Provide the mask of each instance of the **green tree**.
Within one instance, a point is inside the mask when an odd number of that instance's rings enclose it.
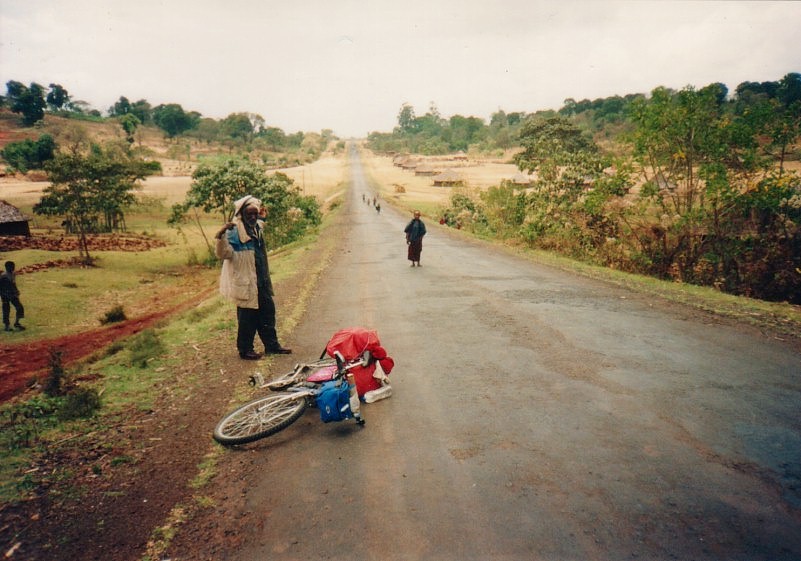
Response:
[[[45,166],[51,185],[46,187],[40,200],[33,208],[34,214],[64,217],[66,226],[79,235],[79,253],[85,263],[92,263],[88,247],[87,234],[95,231],[120,227],[124,222],[124,209],[135,201],[132,191],[138,187],[137,182],[161,169],[157,162],[146,162],[113,145],[100,146],[95,144],[87,155],[77,153],[59,154]]]
[[[51,110],[55,111],[63,109],[69,106],[70,101],[68,92],[61,85],[50,83],[50,90],[46,97],[46,101]]]
[[[302,196],[299,189],[289,177],[280,173],[268,175],[263,167],[243,158],[235,157],[227,157],[201,163],[193,174],[193,181],[183,203],[174,205],[169,223],[176,226],[186,222],[191,215],[206,241],[210,254],[212,246],[202,227],[199,212],[218,214],[224,223],[233,220],[233,202],[248,194],[259,198],[267,211],[269,217],[265,225],[265,236],[271,247],[284,244],[302,234],[306,228],[318,224],[321,218],[319,206],[314,198]]]
[[[220,122],[220,129],[222,134],[236,140],[247,142],[251,141],[254,135],[254,128],[248,113],[234,113],[229,115]]]
[[[136,130],[141,123],[140,119],[132,113],[127,113],[119,117],[118,121],[124,132],[126,140],[130,146],[134,142]]]
[[[131,109],[131,105],[129,100],[125,96],[121,96],[117,102],[111,107],[110,107],[108,112],[110,116],[121,116],[130,113]]]
[[[23,118],[23,125],[30,126],[44,118],[44,110],[46,105],[43,87],[36,83],[31,83],[29,87],[17,81],[9,81],[7,84],[7,102],[13,112],[22,114]]]
[[[131,104],[130,113],[138,118],[141,124],[150,124],[153,120],[152,116],[153,110],[149,102],[144,99],[141,99]]]
[[[702,254],[703,215],[708,203],[706,181],[711,173],[721,173],[721,169],[711,167],[726,153],[724,133],[716,88],[707,88],[697,91],[690,86],[677,93],[660,87],[652,92],[650,99],[634,102],[632,118],[637,128],[633,133],[634,155],[641,167],[645,184],[641,191],[641,198],[656,209],[659,221],[651,227],[651,236],[647,228],[642,231],[645,253],[654,266],[653,273],[663,277],[668,276],[671,267],[677,267],[679,279],[690,280],[693,268]]]
[[[800,292],[801,283],[792,272],[801,265],[801,219],[797,177],[782,168],[789,149],[798,139],[797,111],[785,110],[778,95],[780,85],[738,85],[733,115],[720,101],[720,87],[715,84],[697,91],[689,87],[678,92],[656,89],[650,99],[635,102],[633,116],[636,128],[632,136],[635,158],[641,169],[644,184],[640,190],[639,204],[628,211],[627,223],[639,247],[647,273],[701,284],[713,284],[729,292],[751,294],[774,298],[783,293],[785,300]]]
[[[57,147],[55,141],[51,135],[47,134],[42,134],[36,142],[29,139],[19,142],[10,143],[4,147],[0,153],[11,169],[24,173],[32,169],[42,169],[46,162],[53,159]]]
[[[470,144],[480,141],[486,130],[486,126],[483,120],[476,117],[464,117],[460,115],[454,115],[448,120],[449,128],[449,147],[453,150],[467,150]]]
[[[521,232],[527,241],[541,245],[549,239],[567,239],[573,234],[578,237],[576,215],[581,200],[600,178],[608,162],[600,153],[595,144],[585,136],[579,128],[562,116],[544,118],[532,116],[523,123],[520,133],[520,140],[523,150],[514,156],[514,161],[520,170],[535,173],[528,197],[527,212]]]
[[[170,139],[197,126],[201,116],[195,112],[185,112],[181,105],[173,103],[174,104],[162,104],[154,108],[153,113],[153,119],[156,125],[164,131]]]
[[[286,143],[286,134],[282,129],[275,127],[267,127],[261,129],[258,134],[258,137],[263,140],[269,150],[274,151],[279,151]]]
[[[405,133],[416,132],[415,115],[413,107],[407,103],[404,103],[399,111],[397,118],[398,125],[401,131]]]

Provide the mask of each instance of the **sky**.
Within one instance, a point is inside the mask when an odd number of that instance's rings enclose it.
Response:
[[[184,108],[218,120],[237,112],[253,112],[288,133],[330,130],[342,138],[363,137],[372,131],[391,132],[403,103],[411,105],[418,116],[428,112],[433,103],[443,117],[458,115],[479,117],[488,122],[492,113],[559,109],[566,98],[585,99],[649,92],[659,85],[676,89],[722,82],[732,91],[744,81],[777,81],[789,72],[801,72],[801,1],[495,0],[0,0],[0,79],[3,85],[10,80],[62,85],[74,100],[82,100],[105,113],[122,95],[132,102],[145,98],[152,105],[177,102]]]

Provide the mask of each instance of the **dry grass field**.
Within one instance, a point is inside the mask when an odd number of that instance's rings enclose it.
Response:
[[[405,170],[395,165],[391,156],[378,155],[367,149],[362,149],[362,162],[366,173],[378,183],[381,196],[386,199],[396,201],[405,206],[419,203],[425,206],[447,205],[454,188],[435,186],[433,176],[416,175],[414,170]],[[483,159],[471,158],[459,161],[442,157],[428,157],[416,156],[421,162],[440,171],[450,170],[458,174],[464,182],[464,187],[483,190],[500,184],[502,180],[509,180],[520,172],[514,164],[492,159]],[[505,161],[510,163],[511,157]]]
[[[143,181],[141,195],[161,199],[167,207],[182,200],[191,183],[191,175],[202,157],[215,154],[227,153],[227,149],[191,139],[169,140],[157,127],[139,127],[136,133],[134,146],[162,164],[162,174]],[[76,121],[48,115],[42,125],[36,128],[19,129],[19,117],[4,110],[0,115],[0,149],[9,142],[19,141],[24,138],[37,139],[40,134],[47,133],[52,135],[60,146],[68,146],[77,138],[90,139],[95,142],[124,141],[123,129],[112,121],[101,123],[86,121]],[[314,196],[324,203],[342,190],[347,177],[347,160],[343,153],[325,152],[321,158],[311,164],[278,170],[290,176],[305,194]],[[0,176],[0,200],[5,200],[27,212],[40,198],[42,190],[48,185],[42,172],[34,172],[24,176],[12,174]]]
[[[326,153],[318,160],[308,165],[277,170],[290,176],[305,194],[317,197],[321,203],[325,203],[344,189],[344,183],[347,179],[347,161],[343,154]],[[137,194],[162,200],[166,206],[182,201],[192,182],[191,174],[178,175],[173,172],[151,177],[141,183],[142,188]],[[5,200],[11,204],[23,209],[29,209],[40,199],[42,191],[49,183],[45,181],[31,181],[25,178],[11,176],[0,178],[0,200]],[[165,169],[175,170],[179,163],[172,160],[164,160]]]

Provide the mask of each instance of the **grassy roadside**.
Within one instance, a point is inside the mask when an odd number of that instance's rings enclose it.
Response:
[[[170,319],[163,324],[113,344],[88,360],[69,369],[68,377],[84,385],[94,387],[103,397],[103,408],[90,422],[55,423],[52,427],[44,417],[18,403],[6,404],[0,407],[0,418],[14,420],[14,436],[8,426],[0,427],[0,441],[7,445],[0,447],[0,501],[6,501],[14,495],[9,486],[14,477],[2,466],[17,465],[25,462],[24,441],[37,442],[30,450],[34,452],[50,442],[85,431],[93,433],[104,430],[105,423],[131,407],[146,410],[152,408],[158,393],[153,390],[169,382],[170,374],[184,369],[180,349],[204,347],[223,333],[235,330],[235,323],[227,303],[216,294],[196,307]],[[97,314],[85,312],[84,298],[106,291],[96,312],[121,300],[131,302],[128,298],[143,282],[156,284],[163,290],[180,292],[189,277],[198,277],[191,282],[205,286],[216,282],[219,272],[217,268],[188,268],[172,258],[160,258],[151,254],[131,255],[103,255],[103,269],[60,270],[51,274],[53,284],[70,287],[66,295],[59,290],[31,302],[30,309],[63,309],[51,319],[60,323],[45,329],[51,335],[81,327],[77,316],[86,316],[87,327],[98,327]],[[324,235],[336,216],[335,212],[326,215],[323,223],[315,232],[271,255],[271,273],[276,285],[291,282],[300,286],[290,305],[281,308],[279,330],[284,333],[291,333],[304,311],[312,290],[330,258],[332,236]],[[323,258],[314,260],[311,267],[302,260],[318,242],[324,247]],[[33,327],[20,334],[33,339],[39,330]],[[187,384],[172,384],[169,391],[180,393]],[[45,272],[32,275],[41,275],[48,283]]]
[[[60,420],[56,409],[39,406],[40,398],[2,405],[0,414],[0,510],[13,503],[26,502],[43,493],[50,504],[76,505],[85,500],[96,501],[98,492],[122,501],[114,481],[133,491],[153,461],[147,451],[153,441],[168,440],[153,421],[170,424],[200,421],[186,426],[187,435],[181,438],[206,443],[202,456],[191,455],[189,468],[173,470],[184,478],[172,486],[190,491],[153,530],[143,561],[159,559],[182,524],[197,512],[215,507],[206,486],[214,478],[224,449],[211,441],[207,425],[231,405],[245,401],[252,394],[238,361],[230,364],[231,346],[236,327],[230,304],[216,294],[199,305],[133,337],[115,343],[91,359],[69,370],[68,378],[82,387],[96,389],[103,406],[87,418]],[[321,226],[301,240],[271,255],[271,269],[279,298],[279,332],[288,336],[302,317],[317,282],[331,260],[337,238],[326,234],[338,215],[336,200]],[[182,443],[171,443],[170,451],[181,455]],[[58,463],[64,457],[81,459],[78,463]],[[257,367],[269,369],[269,362],[261,361]],[[217,267],[204,274],[219,275]]]
[[[179,230],[166,226],[167,209],[159,205],[131,215],[129,232],[136,234],[143,233],[165,242],[166,246],[152,248],[146,251],[95,251],[91,254],[95,261],[92,267],[50,267],[20,274],[17,281],[26,311],[26,331],[0,339],[0,344],[15,344],[52,338],[100,327],[100,321],[110,309],[120,305],[129,319],[179,302],[195,288],[208,285],[216,279],[207,267],[202,266],[209,253],[199,230],[192,225]],[[78,251],[49,251],[37,249],[24,249],[1,254],[2,260],[14,259],[18,270],[51,262],[77,259]],[[208,231],[217,224],[208,217],[204,226]]]

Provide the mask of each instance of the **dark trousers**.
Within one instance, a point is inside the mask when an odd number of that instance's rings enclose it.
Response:
[[[257,332],[266,349],[276,348],[280,346],[278,341],[275,327],[276,319],[276,310],[272,296],[265,290],[259,288],[258,295],[259,309],[243,308],[237,307],[238,330],[237,337],[237,348],[240,354],[254,351],[254,341]]]
[[[2,313],[4,325],[9,326],[10,322],[10,308],[12,304],[16,312],[16,323],[18,323],[20,319],[24,318],[24,307],[17,296],[13,296],[11,297],[2,297]]]

